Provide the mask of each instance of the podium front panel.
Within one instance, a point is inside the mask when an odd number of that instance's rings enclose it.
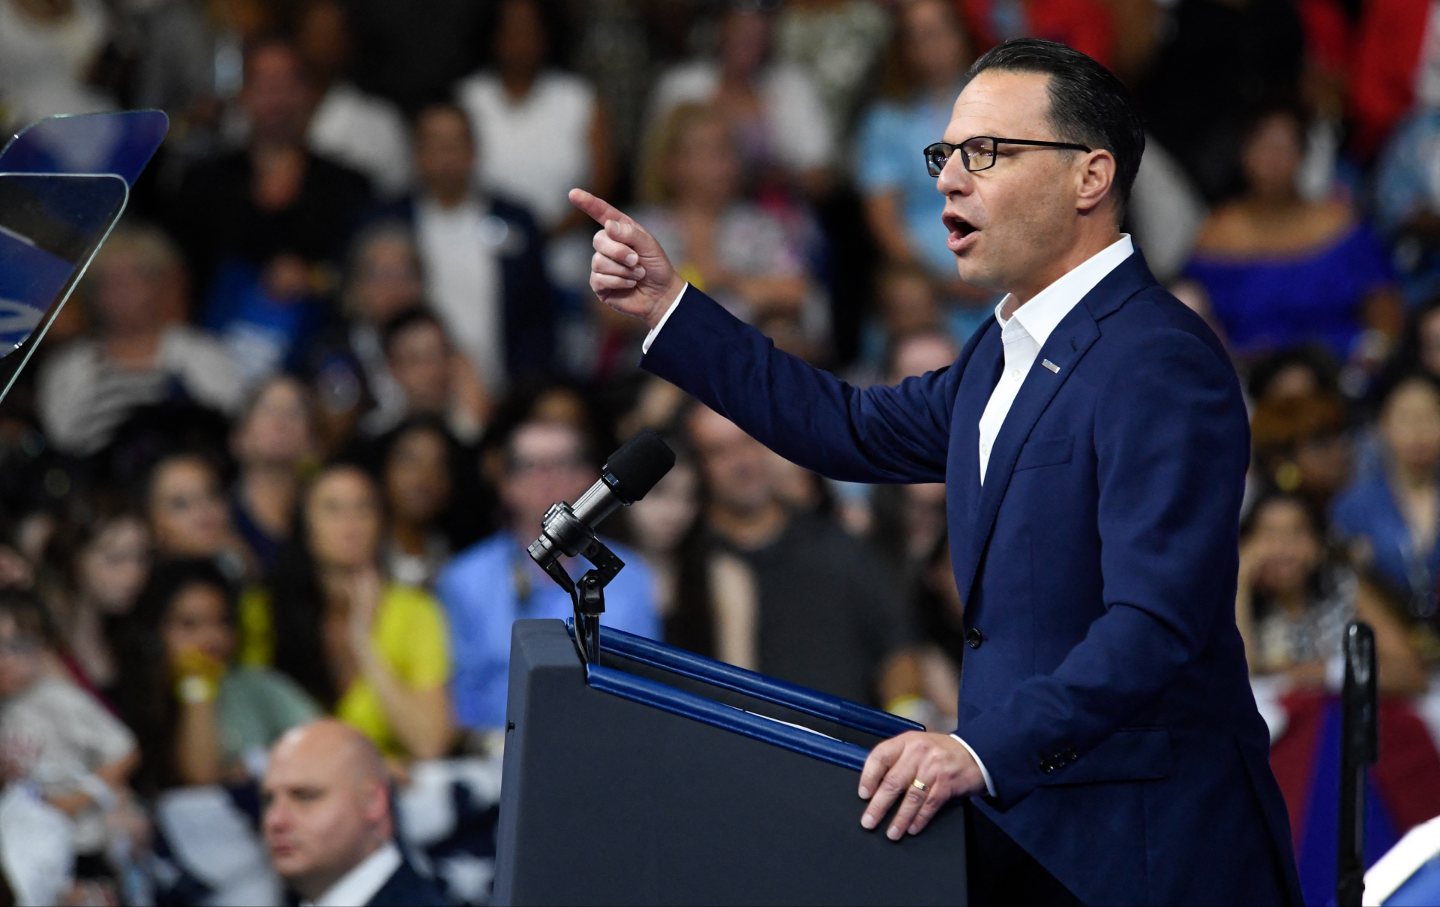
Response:
[[[863,831],[856,769],[588,686],[574,643],[559,621],[522,621],[515,623],[497,853],[496,903],[511,904],[963,904],[965,900],[964,824],[958,803],[947,806],[922,835],[891,843],[880,829]],[[750,711],[739,692],[727,691],[723,708]],[[852,730],[851,739],[869,746],[883,738]],[[753,713],[773,714],[773,704],[756,702]]]

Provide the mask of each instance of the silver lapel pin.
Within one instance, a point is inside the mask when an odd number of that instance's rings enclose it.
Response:
[[[1053,373],[1058,374],[1061,368],[1047,358],[1042,360],[1042,365],[1047,369]]]

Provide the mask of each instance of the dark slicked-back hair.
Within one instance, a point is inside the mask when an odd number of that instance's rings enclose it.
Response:
[[[1050,120],[1058,140],[1109,150],[1116,160],[1115,182],[1117,219],[1122,221],[1145,146],[1143,123],[1129,91],[1119,79],[1091,57],[1060,43],[1034,38],[1021,38],[1007,41],[993,48],[975,61],[966,74],[964,85],[985,70],[1040,73],[1049,76]]]

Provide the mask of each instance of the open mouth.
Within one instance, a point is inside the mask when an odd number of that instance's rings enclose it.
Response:
[[[952,252],[960,251],[980,229],[958,215],[947,213],[941,218],[948,232],[947,244]]]

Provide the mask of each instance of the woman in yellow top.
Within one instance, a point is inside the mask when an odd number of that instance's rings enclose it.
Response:
[[[251,590],[241,605],[245,637],[241,662],[271,665],[288,674],[338,717],[367,734],[388,756],[422,759],[443,756],[449,749],[454,735],[447,687],[450,675],[448,630],[441,607],[426,591],[385,581],[381,576],[379,553],[383,522],[378,488],[369,474],[354,464],[336,463],[324,467],[311,479],[302,496],[295,531],[263,588]]]

